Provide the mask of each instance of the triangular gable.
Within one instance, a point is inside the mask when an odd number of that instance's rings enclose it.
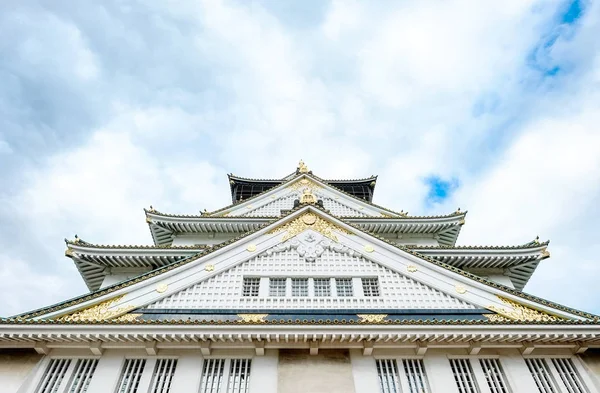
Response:
[[[234,267],[144,307],[150,309],[246,309],[250,310],[255,309],[354,309],[385,310],[394,309],[403,310],[426,309],[430,310],[475,309],[474,305],[438,290],[372,261],[357,252],[334,241],[315,231],[310,229],[261,253]],[[268,290],[269,278],[297,278],[306,279],[305,296],[294,296],[291,280],[286,280],[288,295],[280,297],[270,296]],[[242,296],[243,282],[245,278],[259,278],[260,286],[258,296]],[[336,278],[352,284],[350,296],[338,296],[336,285]],[[362,278],[376,282],[377,296],[366,296],[362,286]],[[315,294],[315,281],[320,281],[320,285],[325,285],[327,296]]]
[[[520,307],[531,311],[527,320],[543,321],[558,319],[569,319],[573,320],[594,319],[593,315],[550,303],[489,281],[428,258],[369,234],[330,215],[313,205],[303,205],[265,227],[219,246],[215,250],[197,256],[92,294],[27,314],[21,317],[40,319],[66,318],[70,315],[84,313],[94,314],[90,310],[111,302],[103,314],[116,317],[131,310],[143,307],[230,269],[269,249],[309,230],[314,230],[371,261],[437,290],[479,307],[494,310],[509,319],[518,319]]]
[[[295,179],[272,189],[247,201],[239,203],[229,208],[219,211],[216,215],[248,217],[279,217],[282,211],[293,209],[295,200],[300,200],[304,192],[308,190],[323,202],[323,207],[338,217],[382,217],[398,215],[343,192],[330,185],[315,179],[305,174]]]

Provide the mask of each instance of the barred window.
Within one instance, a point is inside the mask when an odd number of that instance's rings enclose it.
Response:
[[[269,285],[269,296],[282,297],[286,295],[286,283],[287,279],[285,278],[270,278]]]
[[[498,359],[480,359],[480,363],[484,373],[488,386],[492,393],[511,393],[510,388],[506,380],[506,378]]]
[[[36,393],[53,393],[57,392],[62,381],[70,365],[71,361],[70,359],[51,359],[39,385],[36,390]]]
[[[331,293],[330,278],[315,278],[314,281],[314,296],[319,297],[330,297]]]
[[[353,292],[352,279],[350,278],[336,278],[336,284],[337,296],[342,297],[349,297],[353,296]]]
[[[259,294],[260,278],[254,278],[244,277],[243,281],[243,285],[242,296],[247,297],[257,297]]]
[[[480,393],[479,389],[476,383],[474,373],[470,361],[467,359],[450,359],[450,363],[453,375],[459,391],[459,393]]]
[[[380,387],[380,392],[385,393],[400,393],[401,391],[400,377],[397,365],[395,361],[388,359],[383,360],[376,360],[376,365],[378,376],[379,383]]]
[[[362,278],[362,284],[364,296],[369,297],[373,297],[380,296],[380,292],[379,287],[378,278]]]
[[[423,361],[419,359],[405,359],[402,361],[408,384],[410,393],[431,393],[425,372]]]
[[[251,359],[232,359],[230,364],[229,381],[228,386],[227,393],[247,393],[249,390],[249,383],[251,364]]]
[[[200,389],[200,393],[219,393],[222,385],[225,363],[225,359],[204,359],[201,381]]]
[[[66,390],[66,392],[73,393],[83,393],[87,392],[88,387],[92,377],[96,369],[98,363],[98,359],[78,359],[74,370],[72,379],[69,385]]]
[[[150,393],[169,393],[176,366],[177,366],[177,359],[158,359],[155,366],[153,373],[151,384]]]
[[[587,393],[589,392],[582,381],[581,377],[577,371],[573,362],[571,359],[552,359],[552,362],[556,369],[562,381],[566,386],[569,392],[576,393]]]
[[[556,387],[556,383],[553,378],[548,365],[544,359],[525,359],[528,368],[533,378],[540,393],[558,393],[559,389]]]
[[[249,382],[251,366],[251,359],[205,359],[203,365],[200,389],[199,393],[249,393]],[[226,385],[223,391],[223,385],[224,381]]]
[[[304,297],[308,296],[308,279],[306,278],[293,278],[291,279],[292,283],[292,296],[299,297]]]
[[[146,363],[146,359],[127,359],[121,371],[118,386],[115,393],[136,393],[138,389],[141,377]]]

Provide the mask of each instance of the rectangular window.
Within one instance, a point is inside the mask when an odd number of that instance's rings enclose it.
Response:
[[[169,393],[176,366],[177,366],[177,359],[158,359],[155,366],[152,377],[150,391],[152,393]]]
[[[285,278],[270,278],[269,285],[269,296],[282,297],[286,295],[286,283],[287,279]]]
[[[408,384],[410,393],[431,393],[425,372],[423,361],[419,359],[405,359],[402,361]]]
[[[528,368],[533,378],[540,393],[558,393],[559,389],[556,387],[556,383],[553,378],[548,365],[544,359],[525,359]]]
[[[74,370],[72,379],[69,385],[66,390],[66,392],[73,393],[83,393],[87,392],[88,387],[92,377],[94,373],[98,363],[98,359],[78,359]]]
[[[387,359],[385,360],[376,360],[376,365],[378,376],[379,383],[380,387],[380,392],[385,393],[401,393],[401,388],[400,379],[397,365],[394,360]]]
[[[331,293],[330,278],[315,278],[314,281],[314,295],[317,297],[330,297]]]
[[[204,361],[200,389],[199,393],[249,393],[249,382],[251,366],[251,359],[205,359]],[[225,390],[222,390],[224,380],[226,385]]]
[[[380,292],[379,287],[378,278],[362,278],[362,282],[363,292],[365,297],[373,297],[380,296]]]
[[[337,296],[340,297],[351,297],[353,296],[353,292],[352,279],[350,278],[336,278],[336,284]]]
[[[479,393],[479,389],[475,381],[474,373],[470,361],[467,359],[450,359],[450,363],[452,372],[459,391],[459,393]]]
[[[491,392],[494,393],[511,393],[510,389],[500,363],[498,359],[480,359],[480,363],[488,385]]]
[[[51,359],[39,385],[35,392],[38,393],[53,393],[57,392],[71,362],[71,359]]]
[[[249,390],[249,383],[251,363],[251,359],[232,359],[230,364],[229,381],[228,386],[227,393],[247,393]]]
[[[219,393],[222,384],[223,376],[224,371],[225,359],[204,359],[201,381],[200,389],[200,393]]]
[[[299,297],[304,297],[308,296],[308,279],[306,278],[293,278],[291,279],[292,283],[292,296]]]
[[[141,377],[146,363],[146,359],[127,359],[122,369],[117,388],[114,393],[135,393],[137,392]]]
[[[260,278],[252,278],[244,277],[243,281],[243,285],[242,296],[247,297],[257,297],[259,294]]]
[[[551,360],[557,371],[562,381],[566,386],[569,392],[578,393],[588,393],[589,391],[585,386],[571,359],[553,359]]]

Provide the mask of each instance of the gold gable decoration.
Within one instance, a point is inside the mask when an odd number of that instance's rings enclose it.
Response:
[[[550,322],[563,320],[562,318],[545,313],[528,307],[508,299],[498,296],[498,298],[506,305],[510,308],[492,305],[487,307],[490,311],[494,311],[498,314],[484,314],[490,321],[497,322],[507,322],[511,321],[530,322]]]
[[[264,323],[266,322],[265,318],[269,315],[267,314],[238,314],[241,323]]]
[[[387,314],[357,314],[357,317],[361,319],[359,319],[359,323],[382,323],[385,319],[387,316]]]
[[[60,317],[57,321],[66,322],[94,322],[110,320],[128,312],[135,308],[134,306],[119,307],[114,309],[108,309],[113,305],[118,303],[125,295],[121,295],[85,309],[77,311],[71,314]],[[140,314],[129,314],[131,317],[121,319],[120,317],[116,319],[120,321],[125,321],[135,319]]]
[[[348,231],[332,223],[321,218],[313,213],[307,212],[289,222],[270,231],[269,233],[287,232],[281,241],[286,241],[308,229],[311,229],[322,234],[333,241],[338,242],[338,239],[334,232],[335,231],[350,234]]]
[[[287,187],[290,189],[292,189],[296,191],[304,188],[317,189],[322,189],[322,186],[312,180],[307,178],[304,178],[294,182]]]

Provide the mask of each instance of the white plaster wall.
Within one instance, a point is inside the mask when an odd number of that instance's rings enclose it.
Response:
[[[353,369],[348,350],[320,350],[317,355],[310,355],[307,350],[281,350],[279,354],[278,373],[278,393],[357,393],[354,386]]]
[[[379,385],[375,361],[375,358],[371,356],[363,356],[361,349],[352,349],[350,352],[354,385],[355,391],[359,393],[366,392],[377,392],[379,389]]]
[[[31,350],[3,350],[0,354],[0,392],[5,393],[22,393],[30,382],[36,382],[29,380],[36,371],[36,366],[40,363],[42,356]]]
[[[249,390],[252,393],[278,393],[278,350],[267,350],[264,356],[255,356],[252,360],[252,366],[250,379]]]
[[[595,389],[600,391],[600,348],[596,348],[592,349],[589,349],[579,357],[582,361],[583,367],[590,377],[590,379]]]

